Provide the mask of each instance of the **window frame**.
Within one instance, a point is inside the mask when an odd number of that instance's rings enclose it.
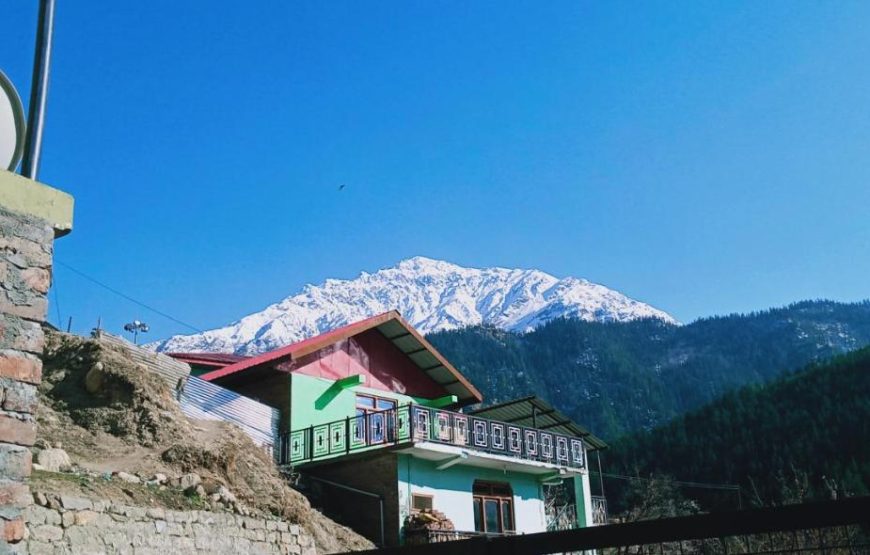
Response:
[[[421,512],[426,509],[420,509],[415,507],[415,500],[419,498],[420,499],[427,499],[429,504],[428,510],[434,509],[434,495],[430,494],[418,493],[411,493],[411,514],[416,514]]]
[[[388,414],[384,414],[384,428],[380,434],[381,439],[377,441],[372,440],[369,427],[370,421],[370,415],[374,413],[384,413],[390,411],[397,411],[399,404],[398,400],[387,397],[366,393],[355,393],[355,413],[354,418],[357,422],[356,431],[354,438],[355,441],[361,441],[368,445],[373,445],[386,443],[390,441],[390,434],[394,431],[395,423]],[[377,405],[381,402],[391,404],[391,407],[379,409]],[[371,407],[366,404],[361,406],[360,401],[361,398],[366,399],[371,401]]]
[[[486,534],[503,534],[516,532],[516,519],[512,488],[508,482],[494,482],[483,480],[475,480],[472,489],[473,510],[475,514],[475,520],[480,522],[482,530],[474,530]],[[487,530],[486,507],[486,501],[496,501],[498,510],[498,530]],[[509,508],[510,523],[504,523],[505,504]]]

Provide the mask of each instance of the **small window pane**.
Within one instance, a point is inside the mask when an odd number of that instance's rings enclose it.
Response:
[[[497,500],[489,499],[484,499],[485,507],[485,519],[486,531],[490,533],[502,532],[499,522],[499,503]]]
[[[377,399],[377,410],[383,410],[394,409],[396,406],[396,402],[392,400],[382,399]]]
[[[484,531],[483,527],[482,508],[482,500],[479,498],[474,498],[474,521],[475,531],[480,532]]]
[[[412,508],[414,511],[431,510],[433,507],[433,497],[425,495],[412,494]]]
[[[513,530],[512,506],[512,502],[508,500],[502,500],[501,506],[502,510],[502,521],[504,530]]]
[[[358,395],[356,398],[356,403],[357,407],[368,408],[374,408],[375,404],[375,400],[371,397],[361,396]]]

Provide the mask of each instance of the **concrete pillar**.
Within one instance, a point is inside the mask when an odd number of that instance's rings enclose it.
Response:
[[[41,325],[46,319],[48,301],[47,296],[51,281],[53,243],[55,238],[71,231],[73,200],[68,194],[0,169],[0,554],[8,551],[11,545],[23,540],[26,532],[22,511],[32,500],[27,481],[31,471],[31,451],[36,435],[35,413],[37,401],[36,389],[41,380],[44,339]]]

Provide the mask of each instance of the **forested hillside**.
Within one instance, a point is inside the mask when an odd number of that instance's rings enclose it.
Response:
[[[606,471],[641,475],[662,474],[698,481],[739,484],[748,495],[765,503],[779,502],[783,493],[783,477],[794,483],[794,477],[805,475],[808,497],[830,497],[834,491],[839,495],[870,494],[870,347],[780,378],[766,385],[747,386],[653,431],[630,435],[614,443],[605,454]]]
[[[531,393],[539,394],[605,439],[613,440],[629,432],[651,429],[746,384],[763,383],[807,364],[870,345],[870,302],[847,304],[824,301],[809,301],[751,314],[706,318],[681,327],[656,320],[645,320],[623,323],[593,323],[574,320],[556,320],[527,334],[515,334],[481,326],[429,335],[429,339],[481,389],[488,404]]]

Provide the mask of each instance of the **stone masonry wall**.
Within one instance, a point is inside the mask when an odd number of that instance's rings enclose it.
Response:
[[[50,285],[54,231],[47,222],[9,212],[0,207],[0,553],[8,551],[9,546],[21,541],[26,534],[23,511],[32,500],[26,481],[31,471],[31,454],[29,447],[35,442],[36,426],[33,415],[37,402],[36,387],[41,380],[42,368],[41,356],[44,340],[41,325],[46,316],[48,291]]]
[[[15,548],[17,552],[35,555],[106,554],[166,555],[171,554],[277,554],[316,555],[313,539],[297,526],[282,521],[203,511],[175,511],[157,508],[132,507],[68,496],[47,496],[36,494],[37,502],[24,510],[30,535]]]

